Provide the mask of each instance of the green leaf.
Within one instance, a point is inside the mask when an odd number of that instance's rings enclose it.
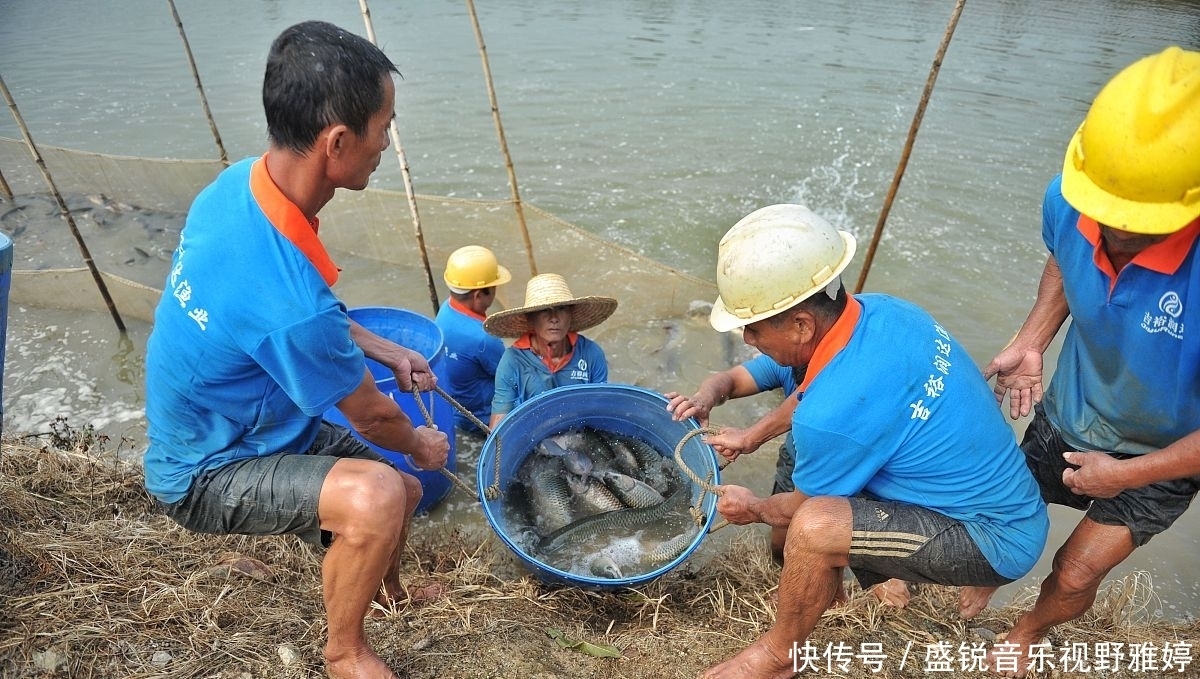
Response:
[[[582,640],[569,640],[562,631],[555,628],[546,628],[545,631],[549,637],[553,638],[560,648],[574,650],[595,657],[605,657],[616,658],[621,656],[621,651],[614,646],[605,644],[599,645]]]

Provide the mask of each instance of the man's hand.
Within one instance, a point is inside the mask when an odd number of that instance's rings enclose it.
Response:
[[[759,442],[751,438],[748,430],[729,427],[722,427],[717,434],[710,434],[703,437],[703,441],[713,447],[715,451],[730,462],[736,460],[739,456],[755,452],[760,446]]]
[[[419,468],[425,470],[436,470],[445,466],[448,460],[449,442],[447,434],[439,430],[424,426],[414,428],[419,440],[418,448],[411,453],[413,463]]]
[[[663,395],[669,400],[666,410],[671,413],[674,421],[682,421],[694,416],[699,422],[702,427],[708,426],[709,416],[712,408],[717,405],[698,393],[690,398],[675,392],[668,392]]]
[[[1029,414],[1033,406],[1041,401],[1043,396],[1042,378],[1043,374],[1043,358],[1041,353],[1035,350],[1025,349],[1010,345],[1001,351],[983,370],[984,379],[989,380],[995,375],[996,381],[993,391],[997,401],[1002,407],[1005,394],[1009,397],[1010,417],[1014,420]]]
[[[1124,482],[1128,475],[1123,472],[1124,462],[1102,452],[1085,452],[1069,451],[1062,454],[1065,460],[1078,469],[1065,469],[1063,473],[1063,483],[1074,493],[1095,498],[1112,498],[1128,488]]]
[[[719,495],[716,507],[718,512],[730,523],[736,525],[744,525],[762,522],[762,518],[757,509],[758,504],[763,501],[745,487],[733,485],[721,485],[716,488]]]
[[[406,392],[411,392],[414,382],[420,391],[431,391],[437,383],[437,379],[427,361],[419,352],[397,345],[394,350],[395,356],[392,371],[400,388]]]

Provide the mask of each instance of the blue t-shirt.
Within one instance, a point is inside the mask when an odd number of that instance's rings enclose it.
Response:
[[[1046,414],[1068,444],[1077,449],[1141,454],[1165,447],[1200,428],[1200,267],[1195,266],[1198,221],[1136,256],[1112,282],[1110,266],[1105,262],[1106,271],[1097,266],[1095,224],[1069,205],[1061,194],[1061,176],[1049,184],[1043,203],[1043,239],[1060,267],[1071,321],[1043,403]],[[1199,298],[1189,304],[1192,289],[1196,289]],[[1190,339],[1184,334],[1187,327],[1194,328]]]
[[[487,333],[483,327],[483,319],[461,309],[450,299],[442,304],[435,319],[437,326],[441,329],[447,353],[447,392],[485,424],[489,422],[493,395],[495,390],[495,375],[505,347],[500,339]],[[473,422],[455,409],[455,426],[465,430],[477,429]]]
[[[1027,574],[1041,554],[1048,532],[1047,510],[1011,430],[996,404],[992,392],[965,349],[925,311],[906,301],[879,294],[856,295],[862,311],[845,344],[811,379],[793,416],[792,432],[796,453],[795,486],[806,495],[851,497],[862,492],[881,499],[923,506],[962,522],[996,572],[1012,580]]]
[[[492,404],[492,413],[507,414],[520,404],[544,392],[557,387],[578,384],[607,382],[608,373],[606,357],[599,345],[582,335],[572,333],[574,348],[571,360],[553,373],[531,349],[515,345],[506,348],[497,369],[495,392]]]
[[[796,374],[792,368],[781,365],[765,354],[760,354],[742,364],[754,380],[759,391],[768,391],[781,388],[785,397],[791,395],[797,387]]]
[[[318,256],[327,257],[298,209],[284,199],[266,175],[265,164],[256,170],[273,191],[257,193],[251,189],[252,158],[229,167],[198,195],[189,212],[156,313],[146,353],[146,409],[149,445],[144,457],[146,489],[168,504],[182,499],[198,474],[238,459],[308,449],[314,440],[324,412],[354,391],[365,375],[364,355],[350,337],[347,312],[310,258],[280,231],[288,226],[309,230],[309,244],[317,243]]]

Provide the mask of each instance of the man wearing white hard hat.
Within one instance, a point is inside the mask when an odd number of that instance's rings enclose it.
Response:
[[[446,349],[448,392],[458,403],[471,412],[477,420],[486,426],[489,422],[497,367],[505,349],[503,342],[485,331],[483,326],[488,310],[496,299],[497,287],[511,281],[510,271],[499,264],[494,253],[484,246],[469,245],[456,250],[448,257],[444,277],[451,296],[441,305],[435,319],[436,325],[441,329]],[[455,428],[467,433],[484,433],[471,419],[455,410]]]
[[[999,673],[1022,676],[1036,652],[1042,665],[1054,649],[1042,641],[1053,626],[1079,617],[1089,609],[1105,576],[1139,547],[1172,525],[1187,509],[1200,487],[1200,298],[1200,266],[1196,262],[1200,225],[1200,52],[1171,47],[1127,66],[1102,88],[1068,146],[1061,175],[1050,181],[1043,200],[1042,238],[1050,252],[1032,310],[1016,336],[984,369],[987,376],[997,375],[995,397],[1008,396],[1013,419],[1036,411],[1021,446],[1047,500],[1087,512],[1057,553],[1034,608],[1020,618],[1007,637],[1009,666],[1000,666],[1000,653],[994,659]],[[1043,355],[1069,316],[1071,320],[1053,377],[1043,395]]]
[[[787,526],[775,625],[739,655],[702,673],[704,679],[791,676],[804,653],[801,648],[829,605],[845,597],[842,569],[849,567],[864,590],[891,578],[961,587],[959,611],[968,618],[984,606],[996,588],[1026,575],[1041,554],[1048,530],[1047,511],[1010,428],[996,408],[990,388],[962,345],[925,311],[908,302],[881,294],[848,295],[839,279],[855,253],[854,239],[800,205],[773,205],[753,212],[728,231],[719,244],[717,273],[718,297],[709,319],[718,332],[742,328],[744,341],[783,365],[806,370],[790,428],[796,455],[794,491],[761,498],[742,486],[720,485],[717,509],[730,523]]]

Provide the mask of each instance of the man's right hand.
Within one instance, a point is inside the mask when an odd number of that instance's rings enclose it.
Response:
[[[993,390],[997,401],[1002,407],[1005,394],[1009,399],[1010,417],[1014,420],[1029,414],[1034,406],[1043,399],[1043,357],[1039,351],[1009,345],[998,354],[983,370],[984,379],[989,380],[995,375],[996,381]]]
[[[445,467],[448,460],[449,446],[449,440],[447,434],[437,429],[426,426],[419,426],[414,428],[419,440],[419,446],[411,454],[413,462],[418,468],[425,470],[435,470]]]

